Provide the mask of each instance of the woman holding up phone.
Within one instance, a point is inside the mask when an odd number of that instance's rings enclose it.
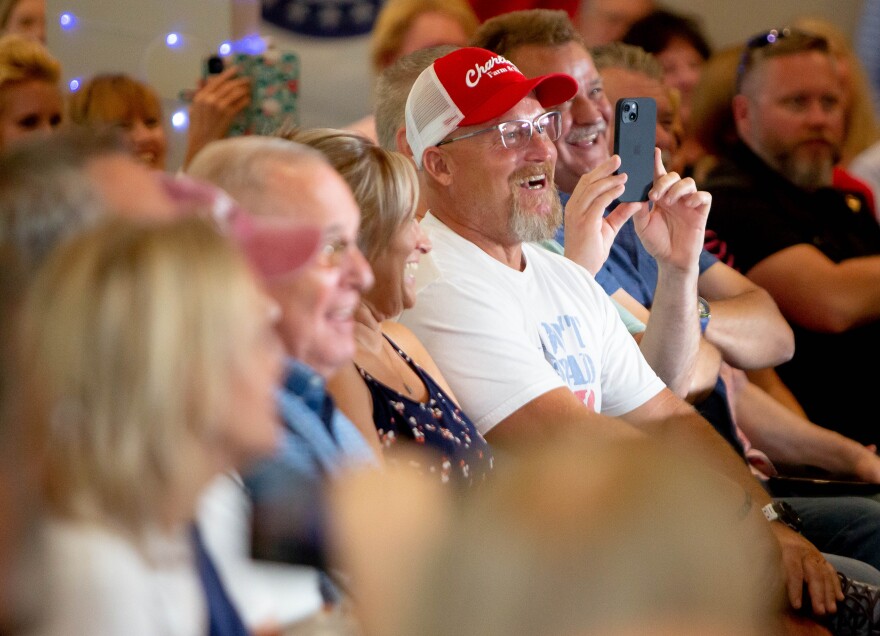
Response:
[[[166,171],[168,144],[161,99],[155,89],[146,83],[126,74],[102,74],[93,77],[71,96],[68,106],[69,119],[76,124],[118,126],[123,130],[136,156],[153,169]],[[233,118],[250,103],[250,79],[238,77],[236,67],[231,67],[202,81],[193,95],[190,109],[186,151],[182,168],[205,145],[211,141],[224,137]]]

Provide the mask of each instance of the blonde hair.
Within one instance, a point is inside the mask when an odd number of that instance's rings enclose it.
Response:
[[[156,92],[148,85],[124,74],[102,74],[92,78],[76,92],[71,95],[68,104],[68,114],[73,123],[84,125],[105,124],[116,124],[130,121],[136,118],[159,121],[162,115],[161,101]]]
[[[373,261],[386,246],[401,226],[412,219],[419,197],[418,180],[412,160],[399,152],[387,150],[358,134],[329,128],[316,128],[289,131],[282,134],[285,138],[314,148],[321,152],[348,183],[361,210],[361,222],[358,234],[358,245],[369,261]]]
[[[180,522],[180,505],[193,506],[199,490],[219,466],[210,447],[217,443],[234,371],[250,340],[241,336],[242,326],[253,322],[254,283],[240,254],[206,221],[192,218],[165,224],[146,224],[115,218],[60,245],[34,280],[23,309],[22,350],[29,365],[27,374],[31,400],[47,406],[37,418],[45,445],[44,494],[51,510],[60,516],[109,523],[137,534],[148,525]]]
[[[0,97],[9,85],[31,80],[43,81],[57,86],[61,75],[61,66],[58,60],[52,56],[46,47],[38,41],[19,34],[8,34],[0,37]],[[0,99],[0,111],[3,107],[5,100]]]
[[[765,521],[739,486],[702,466],[698,459],[648,441],[597,444],[581,435],[560,435],[509,455],[494,479],[461,506],[426,549],[427,557],[414,560],[419,579],[410,587],[415,593],[400,610],[401,623],[388,633],[427,636],[450,634],[492,636],[507,634],[590,634],[637,633],[648,625],[701,626],[687,633],[715,633],[723,626],[738,634],[777,633],[774,618],[783,606],[783,583],[778,571],[779,550]],[[482,590],[479,603],[472,602],[474,589]]]
[[[466,0],[387,0],[379,13],[371,34],[371,61],[375,73],[379,73],[397,58],[406,33],[412,26],[418,16],[428,12],[437,12],[458,21],[467,37],[471,37],[479,25],[479,21],[474,11]]]
[[[844,166],[852,159],[880,139],[880,126],[874,109],[870,84],[862,64],[853,50],[848,37],[834,24],[822,18],[805,16],[794,21],[791,26],[797,29],[821,36],[827,40],[832,55],[847,65],[849,69],[848,85],[844,87],[846,94],[845,121],[845,136],[841,149],[842,157],[841,162]]]

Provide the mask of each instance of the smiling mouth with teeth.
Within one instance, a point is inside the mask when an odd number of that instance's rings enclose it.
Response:
[[[546,175],[538,175],[525,179],[519,183],[520,185],[530,190],[535,190],[540,189],[546,186],[547,180]]]

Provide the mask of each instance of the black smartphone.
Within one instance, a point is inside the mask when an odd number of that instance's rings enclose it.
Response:
[[[219,74],[224,71],[225,66],[223,58],[218,55],[213,55],[208,57],[205,63],[206,74]]]
[[[654,150],[656,142],[656,123],[657,111],[655,99],[647,97],[631,97],[618,99],[615,109],[614,152],[621,157],[621,165],[617,173],[627,173],[627,178],[624,192],[618,200],[622,202],[647,201],[649,192],[653,184],[654,168]]]

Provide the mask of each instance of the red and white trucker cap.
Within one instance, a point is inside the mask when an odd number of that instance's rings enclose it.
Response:
[[[497,117],[509,110],[533,90],[539,102],[544,108],[563,103],[573,97],[578,89],[577,80],[560,72],[528,79],[505,57],[487,50],[475,47],[463,47],[439,58],[419,75],[410,91],[405,108],[405,118],[407,139],[417,164],[421,169],[423,153],[429,147],[437,144],[457,128],[482,123]]]

